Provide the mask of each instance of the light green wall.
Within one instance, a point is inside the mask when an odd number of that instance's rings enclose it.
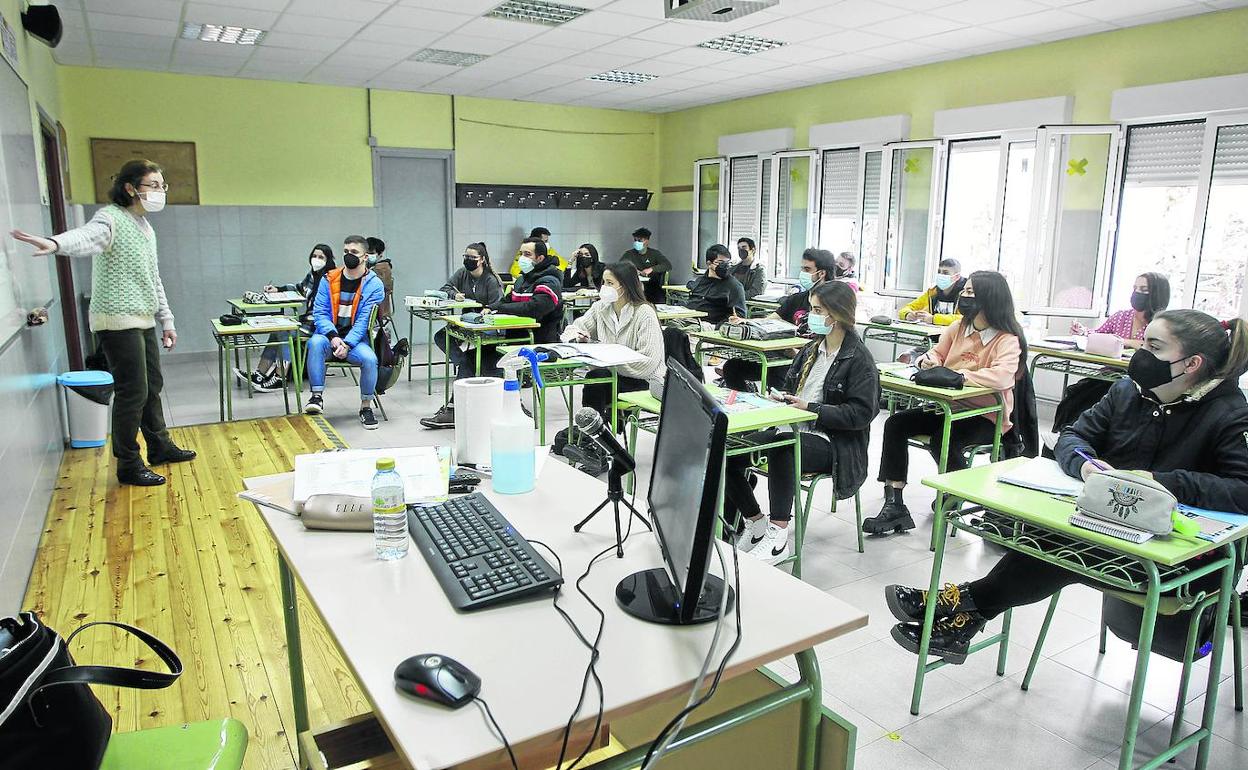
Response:
[[[911,115],[911,138],[929,138],[936,110],[1052,96],[1073,95],[1075,122],[1090,123],[1108,121],[1112,91],[1125,87],[1248,72],[1248,9],[1239,9],[952,61],[695,108],[661,115],[661,186],[690,185],[694,159],[716,155],[719,135],[794,126],[799,147],[804,146],[810,125],[896,114]],[[692,193],[669,193],[663,197],[663,209],[690,210]]]
[[[380,146],[455,150],[457,182],[657,188],[657,116],[652,114],[449,96],[300,84],[111,69],[63,67],[60,79],[66,109],[75,202],[89,202],[92,190],[89,140],[93,137],[196,142],[201,203],[211,205],[277,205],[372,206],[373,197],[368,115],[371,96],[372,130]]]

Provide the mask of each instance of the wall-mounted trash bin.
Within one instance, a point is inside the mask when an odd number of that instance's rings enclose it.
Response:
[[[58,383],[63,386],[69,427],[71,447],[78,448],[103,446],[108,436],[109,428],[109,414],[115,381],[110,373],[96,370],[68,372],[58,376]]]

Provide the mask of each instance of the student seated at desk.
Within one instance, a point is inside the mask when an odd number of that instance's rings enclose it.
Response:
[[[731,273],[742,285],[747,300],[752,299],[763,293],[767,287],[767,279],[763,265],[756,260],[756,249],[755,242],[746,236],[737,240],[737,255],[733,259],[731,265]]]
[[[1145,330],[1156,314],[1167,309],[1170,296],[1170,287],[1167,277],[1157,272],[1147,272],[1136,278],[1130,300],[1131,308],[1112,313],[1094,332],[1115,335],[1122,339],[1124,347],[1137,348],[1142,347],[1145,336]],[[1088,329],[1077,321],[1071,324],[1071,334],[1083,336],[1089,333]]]
[[[269,335],[269,344],[263,349],[255,370],[248,373],[237,367],[233,368],[234,375],[243,385],[249,385],[256,393],[266,393],[281,390],[289,373],[290,361],[289,350],[285,342],[286,333]],[[305,311],[299,315],[302,327],[301,333],[309,336],[312,332],[312,311],[319,285],[325,273],[336,268],[332,249],[326,244],[317,244],[308,256],[309,271],[299,283],[277,285],[269,284],[264,287],[265,292],[295,291],[305,298]],[[280,359],[282,365],[279,372],[277,363]]]
[[[1143,346],[1132,356],[1128,378],[1117,381],[1103,399],[1062,432],[1054,454],[1068,476],[1086,478],[1105,467],[1145,472],[1176,496],[1181,504],[1248,515],[1248,406],[1237,381],[1248,367],[1248,322],[1238,318],[1224,323],[1200,311],[1186,309],[1160,313],[1147,327]],[[1009,550],[983,579],[957,586],[950,584],[939,595],[929,653],[961,664],[971,640],[988,621],[1010,608],[1045,600],[1063,587],[1086,580],[1070,570]],[[906,649],[917,651],[925,605],[923,590],[890,584],[885,590],[889,608],[901,622],[893,630],[893,638]],[[1215,572],[1196,581],[1191,592],[1218,590],[1221,577]],[[1181,622],[1186,629],[1188,618],[1180,615],[1157,622]]]
[[[544,227],[533,227],[530,232],[529,239],[540,239],[546,247],[548,255],[556,261],[560,270],[567,269],[568,263],[549,243],[551,236],[551,231]],[[509,270],[510,275],[516,280],[522,275],[520,264],[521,251],[517,250],[514,260]]]
[[[1016,318],[1012,296],[1004,275],[991,271],[976,271],[966,281],[958,301],[962,316],[945,329],[935,347],[916,360],[915,365],[923,369],[944,366],[962,373],[968,386],[988,387],[1004,394],[1003,434],[1010,430],[1015,383],[1025,373],[1026,347],[1024,334]],[[934,457],[939,455],[944,416],[921,408],[897,411],[885,421],[879,478],[884,484],[884,504],[878,515],[863,521],[863,531],[869,534],[880,534],[913,529],[915,524],[903,500],[903,492],[908,476],[909,439],[921,435],[930,436],[930,447]],[[993,443],[997,414],[990,414],[952,422],[947,457],[947,471],[964,469],[965,463],[962,454],[967,446]],[[998,403],[994,395],[960,401],[968,407],[985,406]]]
[[[490,261],[488,251],[483,242],[473,242],[465,248],[462,259],[462,267],[457,269],[440,289],[453,301],[472,300],[487,308],[501,300],[503,292],[502,285]],[[456,368],[455,380],[479,375],[471,369],[469,355],[457,344],[449,344],[446,328],[441,328],[434,334],[434,342]],[[453,406],[448,403],[449,408],[445,407],[433,416],[420,419],[422,424],[431,429],[453,427]]]
[[[690,282],[690,292],[685,306],[689,309],[707,313],[704,322],[717,326],[732,317],[746,318],[747,314],[744,290],[740,283],[730,274],[730,253],[723,244],[714,244],[706,250],[706,272]]]
[[[968,280],[960,275],[960,261],[949,258],[940,261],[934,285],[921,295],[898,311],[899,320],[912,321],[947,326],[959,319],[958,306],[958,299]]]
[[[798,279],[801,290],[784,298],[775,312],[769,314],[765,318],[783,320],[799,327],[799,333],[803,333],[811,308],[810,293],[832,276],[837,268],[836,259],[829,250],[808,248],[803,252]],[[762,367],[758,361],[743,359],[730,359],[715,371],[723,379],[723,386],[740,391],[753,391],[762,375]],[[768,381],[766,387],[780,387],[788,373],[788,365],[768,366]]]
[[[369,323],[374,308],[384,301],[385,291],[381,280],[369,270],[365,261],[367,242],[363,236],[353,235],[345,239],[342,268],[328,272],[320,283],[313,309],[314,332],[307,342],[307,369],[312,393],[304,409],[306,414],[321,414],[324,410],[323,394],[327,359],[331,354],[337,361],[346,361],[359,366],[361,405],[358,418],[365,429],[372,430],[379,426],[372,409],[377,377],[378,362],[369,339]]]
[[[817,415],[815,422],[800,424],[802,473],[835,473],[834,487],[838,500],[852,497],[867,478],[870,426],[879,409],[880,387],[878,372],[873,358],[855,331],[856,293],[846,283],[833,281],[821,284],[810,291],[811,312],[808,321],[815,339],[797,355],[784,381],[781,401]],[[763,561],[774,563],[784,558],[788,543],[789,528],[796,492],[793,447],[786,446],[767,450],[769,517],[764,517],[749,481],[750,456],[745,455],[729,458],[725,483],[725,515],[730,522],[740,510],[747,523],[736,547]],[[772,429],[746,437],[757,444],[773,441],[779,431]]]
[[[845,251],[835,255],[836,267],[834,279],[849,284],[855,291],[859,291],[860,289],[855,270],[856,262],[856,256],[851,252]]]
[[[564,273],[563,286],[564,290],[592,289],[596,290],[601,288],[603,284],[604,265],[600,260],[597,249],[592,244],[586,243],[580,245],[573,255],[573,261]]]
[[[665,293],[662,287],[666,282],[666,278],[673,268],[669,260],[660,250],[650,247],[651,232],[648,228],[640,227],[632,232],[633,242],[632,249],[621,254],[620,261],[630,262],[637,268],[640,275],[644,277],[643,283],[647,300],[653,304],[660,304],[664,301]]]
[[[381,280],[385,290],[385,299],[378,307],[378,318],[387,318],[393,316],[393,293],[394,281],[392,260],[385,255],[386,244],[382,239],[371,236],[366,239],[367,243],[367,252],[366,259],[369,269]]]
[[[661,396],[666,370],[662,329],[654,306],[646,301],[637,269],[630,263],[618,262],[605,266],[599,300],[590,307],[589,311],[568,326],[561,336],[564,341],[610,343],[620,344],[646,356],[646,360],[616,367],[618,393],[648,389],[656,397]],[[582,388],[582,404],[593,408],[608,419],[610,411],[611,386],[607,384],[589,384]],[[607,376],[607,370],[591,369],[588,377]]]
[[[503,296],[482,310],[483,314],[500,313],[533,318],[541,327],[532,332],[535,344],[557,342],[563,321],[562,284],[562,271],[554,257],[547,252],[545,242],[540,238],[528,238],[521,243],[519,261],[522,275],[505,291]],[[454,428],[454,402],[449,400],[436,414],[420,421],[428,429]],[[497,376],[502,375],[497,366],[500,356],[495,346],[488,346],[481,349],[481,370],[476,376]]]

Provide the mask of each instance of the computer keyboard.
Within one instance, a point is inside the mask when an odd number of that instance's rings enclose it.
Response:
[[[479,609],[535,594],[546,593],[562,584],[562,578],[489,501],[478,492],[433,506],[410,508],[408,512],[409,531],[453,606],[461,610]]]

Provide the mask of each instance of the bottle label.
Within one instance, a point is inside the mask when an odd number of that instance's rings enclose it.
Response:
[[[401,502],[392,506],[387,506],[386,501],[379,497],[374,499],[373,507],[376,514],[390,515],[397,514],[404,512],[406,505]]]

